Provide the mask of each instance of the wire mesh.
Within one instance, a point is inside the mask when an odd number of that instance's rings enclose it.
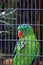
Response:
[[[16,54],[16,52],[14,54],[14,49],[17,43],[18,40],[19,42],[19,39],[17,35],[17,27],[20,25],[25,24],[29,24],[32,28],[34,32],[37,39],[37,40],[38,41],[34,40],[35,44],[35,48],[34,48],[36,51],[36,42],[39,42],[39,51],[39,55],[36,55],[36,52],[34,56],[35,57],[37,57],[37,59],[34,59],[34,63],[33,64],[32,58],[33,54],[32,56],[32,43],[34,41],[30,40],[31,44],[31,50],[30,48],[31,52],[30,50],[31,54],[30,56],[29,54],[28,56],[28,51],[26,51],[27,55],[27,57],[29,56],[31,57],[31,61],[32,61],[31,65],[40,65],[40,57],[43,57],[43,55],[40,55],[41,53],[40,52],[40,48],[41,44],[40,43],[43,42],[43,40],[39,38],[42,38],[40,37],[41,35],[40,29],[42,29],[39,27],[43,26],[43,24],[40,24],[41,20],[41,13],[39,12],[43,11],[43,9],[40,8],[41,4],[41,0],[0,0],[0,65],[13,65],[13,57],[16,55],[16,65],[18,65],[18,60],[17,57],[19,54]],[[25,63],[25,59],[26,59],[25,57],[23,61],[24,62],[24,65],[25,65],[25,64],[26,63],[26,64],[27,65],[29,65],[28,63],[29,61],[28,62],[28,57],[26,61]],[[24,56],[26,56],[21,54],[20,53],[20,64],[19,65],[22,65],[21,58]],[[28,42],[29,42],[29,40],[25,40]],[[24,51],[23,53],[25,53],[25,48]],[[16,46],[16,50],[17,52],[17,48]],[[28,46],[26,49],[28,50]],[[20,52],[21,53],[21,49]],[[41,64],[43,65],[43,63]],[[43,49],[42,50],[43,52]]]

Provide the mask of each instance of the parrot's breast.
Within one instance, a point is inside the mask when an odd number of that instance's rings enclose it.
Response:
[[[17,45],[17,50],[20,50],[24,47],[25,43],[24,45],[25,41],[26,40],[20,40],[22,41],[18,44]]]

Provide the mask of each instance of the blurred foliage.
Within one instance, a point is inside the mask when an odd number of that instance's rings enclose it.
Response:
[[[1,13],[0,14],[0,20],[2,18],[8,21],[9,20],[16,20],[16,13],[15,9],[13,10],[7,10]]]
[[[10,27],[11,31],[13,28],[14,30],[17,28],[14,25],[10,25],[10,24],[16,24],[16,11],[15,11],[15,8],[16,8],[16,0],[3,0],[0,2],[0,7],[1,9],[0,9],[0,20],[1,20],[0,25],[1,23],[6,24],[7,27],[5,28],[8,29],[8,24]],[[5,8],[6,8],[6,9]],[[10,9],[11,8],[11,9]],[[13,8],[13,9],[12,9]],[[5,9],[5,10],[4,10]]]

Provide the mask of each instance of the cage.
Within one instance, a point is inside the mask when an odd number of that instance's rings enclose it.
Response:
[[[35,57],[33,58],[37,57],[36,60],[35,58],[33,62],[32,57],[32,53],[31,53],[30,58],[31,56],[31,60],[29,60],[27,58],[26,62],[28,61],[30,63],[31,62],[31,65],[39,65],[43,65],[43,0],[0,0],[0,65],[30,65],[30,64],[27,63],[28,64],[25,64],[25,60],[24,58],[24,62],[23,60],[24,64],[22,64],[22,63],[21,59],[19,59],[16,61],[16,64],[13,64],[13,58],[16,56],[17,52],[14,53],[14,50],[16,46],[18,40],[19,43],[19,38],[17,34],[18,30],[17,29],[19,25],[22,26],[24,24],[29,24],[32,28],[37,39],[37,41],[35,40],[34,39],[35,46],[34,45],[35,48],[32,50],[35,50],[31,52],[34,52],[36,51],[36,45],[38,43],[36,43],[38,41],[39,45],[38,44],[39,48],[39,52],[38,55],[33,55]],[[20,60],[20,63],[18,64],[17,64],[18,60]],[[33,44],[32,41],[33,40],[30,40],[32,44]],[[20,52],[22,50],[21,48]],[[30,50],[29,48],[28,50]],[[21,57],[23,57],[22,55]],[[28,42],[29,44],[29,41]],[[32,48],[32,45],[31,46]]]

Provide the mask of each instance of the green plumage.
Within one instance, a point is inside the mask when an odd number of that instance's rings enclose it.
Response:
[[[16,47],[14,49],[14,53],[16,50],[16,54],[13,59],[13,65],[30,65],[32,62],[36,57],[35,56],[39,54],[39,42],[37,40],[35,35],[31,26],[27,24],[23,24],[20,26],[18,26],[18,30],[21,30],[24,34],[24,36],[20,38],[18,42],[17,43]]]

